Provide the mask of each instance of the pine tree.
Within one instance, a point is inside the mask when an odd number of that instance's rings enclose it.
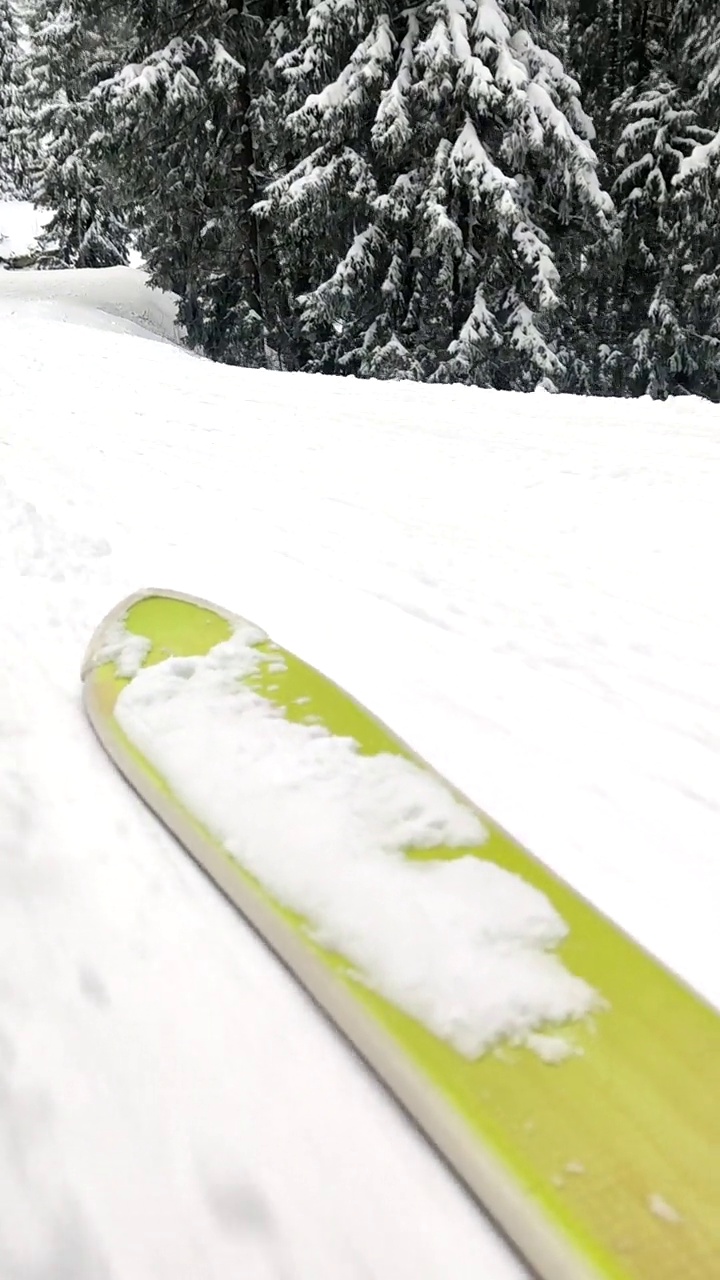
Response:
[[[283,87],[288,127],[280,175],[272,181],[260,210],[286,241],[288,307],[297,298],[297,316],[310,354],[306,367],[372,376],[409,376],[514,388],[562,384],[571,373],[557,353],[558,318],[565,302],[561,274],[570,265],[581,273],[581,239],[606,235],[610,203],[598,184],[588,121],[579,103],[577,86],[540,41],[528,6],[509,0],[423,0],[413,8],[371,0],[314,0],[297,31],[282,28],[290,44],[274,69]]]
[[[692,327],[684,295],[681,213],[674,183],[685,158],[706,136],[677,36],[680,24],[698,40],[697,10],[706,0],[566,0],[563,47],[572,69],[578,73],[592,113],[604,123],[599,151],[603,181],[610,186],[618,211],[618,250],[607,258],[602,303],[592,325],[597,357],[588,388],[605,393],[666,395],[685,385],[692,364]]]
[[[27,194],[28,177],[23,160],[23,154],[18,132],[22,122],[23,69],[19,41],[18,20],[11,0],[0,0],[0,199],[11,199],[24,198]]]
[[[696,106],[710,113],[716,113],[720,104],[720,15],[713,0],[676,0],[669,26],[672,51],[679,68],[684,87],[693,93]],[[706,124],[717,124],[717,114],[713,118],[706,120]]]
[[[571,74],[578,78],[587,110],[594,119],[601,119],[622,87],[620,80],[620,6],[617,0],[561,0],[562,21],[559,25],[558,34],[561,54]]]
[[[623,165],[613,191],[619,211],[623,245],[617,304],[621,344],[627,356],[623,377],[623,393],[667,396],[679,387],[688,368],[689,350],[686,318],[680,306],[677,287],[683,272],[676,256],[679,212],[674,181],[684,160],[696,146],[707,142],[710,136],[698,123],[696,111],[684,103],[681,89],[660,71],[651,76],[640,93],[629,90],[616,102],[616,110],[625,123],[617,153],[618,162]]]
[[[699,117],[709,130],[681,163],[674,181],[678,211],[674,250],[674,271],[668,293],[673,308],[684,317],[685,340],[678,354],[677,383],[685,390],[720,400],[720,128],[720,16],[710,0],[684,0],[678,7],[673,27],[680,62]]]
[[[44,266],[105,267],[125,263],[129,233],[126,219],[116,203],[110,182],[93,152],[93,136],[97,121],[91,93],[94,87],[113,71],[112,46],[116,31],[112,15],[99,19],[91,28],[82,22],[73,0],[41,0],[29,14],[30,50],[27,69],[27,89],[30,117],[20,135],[33,159],[36,174],[31,193],[36,204],[53,212],[40,243]]]
[[[669,69],[659,63],[677,0],[559,0],[559,7],[564,17],[562,51],[571,72],[579,78],[587,108],[596,121],[603,121],[618,98],[630,88],[640,86],[652,72]],[[616,140],[611,131],[604,131],[609,154],[613,154]]]
[[[182,0],[166,0],[159,4],[128,3],[128,18],[134,30],[124,65],[100,92],[107,108],[102,150],[115,171],[125,202],[138,210],[142,246],[153,282],[180,294],[181,316],[191,342],[212,357],[248,364],[264,364],[263,284],[254,205],[259,164],[253,136],[253,78],[262,59],[262,35],[273,0],[262,0],[250,10],[225,0],[201,0],[190,9]]]

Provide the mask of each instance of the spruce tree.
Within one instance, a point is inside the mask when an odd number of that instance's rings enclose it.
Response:
[[[594,119],[601,120],[622,87],[620,71],[620,6],[618,0],[562,0],[560,8],[564,19],[559,28],[559,36],[562,56],[570,73],[578,78],[586,108]]]
[[[254,81],[262,56],[262,37],[273,0],[261,0],[251,9],[223,0],[201,0],[191,8],[176,0],[151,5],[129,2],[126,10],[133,35],[127,49],[124,66],[98,92],[106,108],[103,150],[114,170],[125,202],[138,210],[141,245],[154,283],[175,291],[181,297],[181,316],[191,343],[212,357],[245,364],[264,364],[263,284],[254,205],[259,171],[252,120]]]
[[[677,377],[678,384],[685,390],[720,400],[720,127],[720,16],[709,0],[684,0],[678,7],[673,28],[680,62],[699,117],[709,131],[681,163],[674,181],[678,211],[674,250],[675,271],[672,280],[671,300],[674,308],[682,314],[686,331]]]
[[[607,257],[599,310],[592,323],[597,355],[588,389],[606,393],[666,395],[682,387],[692,360],[689,354],[693,342],[683,283],[681,212],[674,183],[685,157],[706,137],[677,37],[678,24],[691,27],[698,40],[696,0],[583,0],[565,0],[564,50],[572,68],[579,76],[590,110],[603,125],[599,151],[603,182],[610,185],[618,213],[617,251]]]
[[[582,273],[581,242],[606,235],[610,202],[599,187],[588,121],[579,101],[577,87],[556,57],[542,45],[530,7],[517,0],[423,0],[413,8],[371,0],[313,0],[295,30],[283,23],[284,52],[274,66],[288,116],[282,172],[270,184],[261,211],[285,239],[287,304],[298,298],[296,318],[306,341],[307,367],[372,376],[405,376],[518,388],[563,385],[572,374],[558,352],[559,318],[566,303],[562,276],[570,270]]]
[[[642,84],[650,74],[668,68],[659,64],[677,0],[558,0],[558,7],[563,16],[561,44],[569,70],[579,78],[586,107],[597,121],[605,123],[606,114],[622,93]],[[611,154],[614,150],[613,132],[603,129]]]
[[[35,175],[31,193],[36,204],[53,212],[40,243],[43,266],[106,267],[125,263],[129,235],[126,217],[118,207],[110,180],[93,151],[97,117],[91,94],[94,87],[113,71],[112,47],[116,36],[116,24],[112,14],[101,17],[91,26],[83,23],[74,0],[40,0],[29,14],[30,50],[27,66],[27,95],[30,118],[19,134],[33,160]]]
[[[698,123],[696,111],[684,102],[681,89],[660,71],[650,76],[641,92],[627,91],[616,103],[617,112],[625,122],[616,157],[622,166],[613,191],[618,208],[622,240],[622,253],[617,294],[617,306],[620,341],[626,356],[623,366],[623,394],[647,394],[664,397],[681,387],[688,368],[689,348],[686,316],[681,301],[682,263],[677,260],[680,211],[674,182],[684,160],[697,146],[708,141],[710,136]]]
[[[18,20],[11,0],[0,0],[0,199],[14,199],[23,198],[27,195],[28,179],[19,132],[22,125],[23,71],[19,40]]]

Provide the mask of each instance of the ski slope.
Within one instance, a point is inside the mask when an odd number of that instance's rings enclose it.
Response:
[[[118,598],[145,584],[176,588],[223,602],[344,685],[520,839],[720,1007],[720,608],[714,563],[720,540],[720,418],[716,407],[690,399],[667,405],[359,382],[225,368],[188,355],[172,343],[172,300],[149,292],[140,271],[0,273],[0,587],[3,647],[0,668],[0,1275],[5,1280],[467,1280],[521,1280],[527,1273],[455,1182],[275,961],[108,767],[79,709],[78,665],[93,626]]]

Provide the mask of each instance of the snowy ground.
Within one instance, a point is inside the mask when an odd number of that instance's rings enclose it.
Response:
[[[18,257],[23,257],[34,249],[37,239],[51,215],[46,211],[39,210],[27,201],[0,200],[0,263]]]
[[[157,341],[179,342],[179,328],[176,322],[176,296],[145,288],[145,273],[130,267],[116,267],[101,271],[91,269],[39,271],[9,271],[0,276],[0,304],[5,318],[26,316],[31,302],[33,318],[54,320],[87,328],[89,308],[92,313],[92,327],[96,330],[108,330],[115,333],[140,336]]]
[[[518,1280],[525,1272],[430,1152],[278,966],[128,791],[98,751],[79,706],[78,666],[91,629],[117,599],[140,585],[162,585],[209,596],[247,616],[349,688],[511,831],[720,1006],[720,758],[720,605],[714,556],[720,543],[720,418],[714,406],[590,401],[237,371],[212,365],[142,332],[172,333],[170,301],[148,294],[140,272],[0,274],[0,588],[3,604],[0,716],[0,1275],[5,1280],[464,1280]]]

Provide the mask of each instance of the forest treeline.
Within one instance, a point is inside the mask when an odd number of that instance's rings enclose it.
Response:
[[[155,284],[176,291],[189,343],[212,358],[236,364],[385,378],[464,382],[492,388],[661,397],[686,392],[720,400],[720,15],[716,0],[418,0],[112,0],[0,0],[0,196],[30,198],[53,213],[40,244],[39,264],[46,267],[107,266],[125,262],[129,244],[138,245]]]

